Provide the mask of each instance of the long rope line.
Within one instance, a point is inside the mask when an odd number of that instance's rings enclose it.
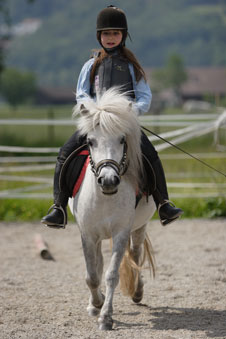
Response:
[[[226,174],[222,172],[210,165],[204,161],[198,158],[186,151],[172,143],[159,135],[155,133],[143,126],[141,126],[142,128],[158,138],[165,142],[169,144],[173,147],[182,152],[186,154],[192,158],[198,161],[209,168],[217,172],[225,177],[226,177]]]

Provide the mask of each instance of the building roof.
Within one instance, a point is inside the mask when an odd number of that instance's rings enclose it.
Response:
[[[75,104],[76,100],[76,98],[75,94],[71,88],[61,88],[43,87],[39,87],[39,88],[36,95],[36,102],[40,104],[49,104],[47,103],[54,104],[65,104],[69,103],[71,104]]]
[[[189,96],[200,96],[208,94],[217,95],[226,95],[226,67],[187,67],[186,70],[188,78],[181,88],[182,95]],[[151,75],[156,69],[153,68],[145,70],[147,75],[150,80],[151,88],[152,86],[152,79]]]
[[[189,95],[198,94],[196,95],[203,94],[226,95],[226,68],[222,68],[188,68],[187,71],[188,77],[187,81],[183,84],[181,89],[183,94]]]

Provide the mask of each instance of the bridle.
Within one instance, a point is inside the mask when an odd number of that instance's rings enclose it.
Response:
[[[119,177],[123,176],[126,172],[128,167],[127,154],[127,144],[125,139],[123,142],[123,154],[121,159],[119,163],[114,160],[110,159],[106,159],[102,160],[96,164],[94,162],[91,155],[90,146],[89,147],[89,157],[90,161],[91,169],[95,176],[97,177],[99,176],[102,169],[107,166],[113,168],[116,172]]]

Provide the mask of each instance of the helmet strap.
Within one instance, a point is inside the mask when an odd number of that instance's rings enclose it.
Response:
[[[114,52],[119,50],[122,49],[123,45],[120,43],[119,45],[112,48],[105,48],[101,45],[103,49],[104,49],[107,54],[113,54]]]

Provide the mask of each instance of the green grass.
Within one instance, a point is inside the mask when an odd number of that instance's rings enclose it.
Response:
[[[41,220],[42,217],[47,214],[48,209],[53,204],[52,200],[29,199],[7,199],[5,200],[1,200],[0,209],[0,220],[7,222],[15,222],[36,221]],[[74,220],[73,216],[68,212],[70,222]]]
[[[14,126],[0,127],[0,145],[10,146],[33,147],[59,147],[64,144],[69,137],[75,132],[75,127],[72,121],[72,126],[62,126],[64,127],[56,126],[50,128],[50,126],[36,126],[35,128],[31,126]]]
[[[72,113],[73,105],[55,105],[57,106],[52,105],[40,106],[24,105],[18,106],[18,108],[14,110],[10,106],[2,104],[0,106],[0,119],[36,119],[40,118],[41,119],[48,119],[52,117],[52,114],[55,119],[57,119],[70,118]]]
[[[72,120],[71,122],[71,126],[25,126],[19,125],[15,126],[9,125],[4,125],[0,126],[0,144],[10,146],[37,147],[57,147],[62,145],[76,129],[75,124]],[[0,112],[0,119],[71,119],[73,105],[45,106],[42,107],[38,106],[21,106],[16,110],[12,110],[8,105],[2,105]]]
[[[32,221],[36,221],[46,214],[49,207],[52,203],[52,202],[47,200],[23,199],[7,199],[5,200],[1,200],[0,209],[0,220],[2,220],[8,222],[13,222]]]

